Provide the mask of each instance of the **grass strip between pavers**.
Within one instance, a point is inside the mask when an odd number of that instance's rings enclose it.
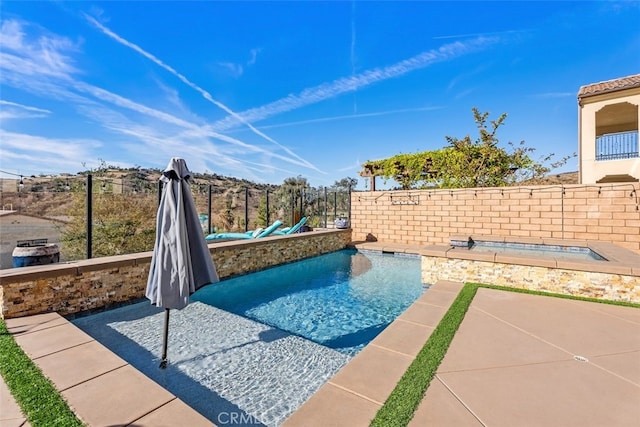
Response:
[[[34,427],[64,426],[66,427],[83,426],[83,424],[70,409],[66,402],[50,381],[30,359],[16,342],[13,336],[8,332],[5,322],[0,318],[0,372],[10,392],[18,403],[30,423]]]
[[[575,300],[636,308],[640,308],[640,304],[631,302],[600,299],[510,287],[476,283],[466,283],[423,347],[402,377],[389,397],[377,413],[369,426],[376,427],[399,426],[406,426],[412,418],[415,411],[422,400],[429,385],[467,311],[479,287],[504,291]]]
[[[452,304],[412,363],[402,377],[389,397],[371,422],[371,426],[378,427],[405,426],[409,423],[436,371],[447,351],[449,346],[471,303],[479,286],[475,284],[465,284]]]

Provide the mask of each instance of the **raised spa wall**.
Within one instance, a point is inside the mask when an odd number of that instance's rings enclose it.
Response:
[[[49,312],[55,312],[65,315],[112,306],[144,297],[152,252],[98,258],[66,263],[0,270],[0,298],[2,318],[19,317]],[[267,238],[221,242],[208,245],[219,276],[223,278],[249,273],[278,265],[343,249],[351,242],[351,229],[343,230],[316,231],[285,236],[271,236]]]
[[[519,255],[495,252],[476,252],[451,245],[435,245],[423,247],[419,252],[422,257],[422,279],[424,283],[435,283],[439,280],[446,280],[489,284],[586,297],[640,303],[640,255],[611,243],[595,241],[523,238],[517,239],[512,238],[480,236],[450,236],[451,241],[467,241],[468,239],[510,243],[539,244],[563,246],[586,247],[604,257],[608,261],[584,260],[568,260],[550,255]]]

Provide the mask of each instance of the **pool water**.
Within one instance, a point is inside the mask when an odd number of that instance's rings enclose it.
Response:
[[[476,252],[492,252],[509,255],[538,256],[547,256],[565,260],[602,261],[606,261],[606,259],[590,249],[586,247],[568,246],[537,244],[512,243],[485,241],[475,241],[470,250]],[[452,241],[453,246],[467,248],[468,242],[464,241]]]
[[[158,369],[161,353],[164,310],[152,306],[146,301],[75,319],[74,324],[216,424],[223,425],[233,419],[242,421],[239,425],[278,426],[296,410],[360,350],[425,291],[420,279],[420,258],[345,250],[235,278],[202,288],[192,296],[192,302],[182,310],[171,310],[168,346],[168,368]]]
[[[192,300],[202,302],[303,337],[320,344],[347,354],[355,354],[387,326],[424,292],[420,277],[420,261],[418,257],[397,256],[377,253],[362,253],[351,249],[328,254],[300,262],[274,268],[224,281],[204,288],[194,294]]]

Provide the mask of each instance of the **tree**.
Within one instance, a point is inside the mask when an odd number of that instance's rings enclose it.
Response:
[[[304,191],[309,188],[309,185],[307,179],[301,176],[286,178],[281,186],[273,193],[273,204],[279,218],[284,218],[284,222],[288,224],[293,209],[295,215],[300,212],[299,201]]]
[[[265,227],[268,225],[267,222],[267,203],[266,196],[262,196],[261,198],[260,196],[259,204],[257,209],[257,213],[258,217],[257,225],[261,227]]]
[[[474,106],[473,113],[475,122],[479,132],[479,136],[474,142],[469,135],[461,139],[449,136],[445,137],[450,146],[442,150],[442,156],[435,156],[432,166],[436,173],[436,179],[440,181],[440,186],[448,188],[457,187],[481,187],[502,186],[512,184],[516,179],[515,171],[532,168],[536,163],[527,155],[535,149],[524,147],[524,140],[517,146],[510,143],[511,152],[498,146],[498,140],[496,133],[507,117],[505,112],[496,120],[490,122],[490,127],[486,126],[489,112],[481,113]]]
[[[102,194],[94,194],[93,203],[93,212],[92,253],[94,257],[108,256],[140,252],[153,250],[155,239],[155,221],[157,210],[156,201],[154,197],[142,195]],[[62,231],[62,250],[68,259],[83,259],[86,255],[86,205],[84,194],[74,193],[74,202],[68,214],[72,219]]]
[[[345,177],[338,181],[335,181],[332,187],[338,190],[341,190],[348,191],[349,188],[353,190],[356,186],[358,182],[357,178]]]
[[[540,162],[534,161],[529,155],[536,150],[526,146],[523,140],[517,145],[509,142],[505,148],[500,147],[496,133],[507,117],[506,113],[488,123],[489,112],[481,113],[475,106],[472,111],[479,134],[478,138],[474,140],[468,135],[461,139],[449,136],[445,137],[449,145],[439,150],[410,154],[401,154],[382,160],[365,162],[361,176],[380,176],[386,179],[395,179],[405,189],[420,187],[458,188],[463,187],[483,187],[512,185],[525,179],[534,180],[543,176],[551,170],[564,164],[571,156],[566,157],[548,166],[544,165],[555,155],[549,154]]]

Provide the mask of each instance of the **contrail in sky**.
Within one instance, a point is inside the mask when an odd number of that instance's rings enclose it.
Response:
[[[297,95],[291,94],[286,97],[263,106],[250,109],[238,114],[247,121],[256,122],[283,113],[339,96],[379,82],[398,77],[413,71],[424,68],[438,62],[454,59],[465,54],[480,50],[491,44],[495,43],[499,40],[495,38],[480,37],[467,42],[456,42],[444,45],[439,48],[428,51],[386,67],[380,68],[375,68],[353,76],[345,77],[313,87],[305,89]],[[237,118],[229,116],[214,123],[213,128],[220,132],[234,127],[239,123]]]
[[[261,132],[252,125],[243,117],[212,97],[208,92],[189,80],[182,74],[153,55],[147,52],[137,45],[121,37],[103,25],[94,18],[84,13],[86,19],[106,35],[119,43],[132,49],[145,57],[172,74],[184,83],[201,94],[206,99],[226,112],[235,119],[250,128],[254,133],[271,142],[281,148],[290,155],[304,163],[304,165],[319,172],[323,172],[306,160],[296,154],[288,148]]]

